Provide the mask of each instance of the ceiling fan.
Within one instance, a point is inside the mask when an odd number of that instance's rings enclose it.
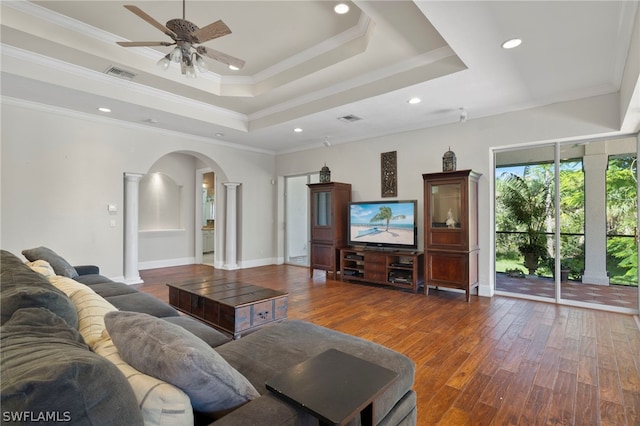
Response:
[[[185,0],[183,0],[183,17],[169,20],[164,26],[135,5],[124,5],[124,7],[164,33],[171,38],[174,42],[162,41],[140,42],[116,42],[119,46],[128,47],[155,46],[176,46],[170,53],[158,61],[158,65],[166,70],[172,61],[181,64],[181,72],[188,77],[195,77],[194,62],[201,72],[207,71],[207,66],[202,56],[206,56],[227,65],[234,70],[239,70],[245,65],[245,61],[207,47],[199,45],[200,44],[231,33],[231,31],[223,21],[219,20],[201,28],[185,19]]]

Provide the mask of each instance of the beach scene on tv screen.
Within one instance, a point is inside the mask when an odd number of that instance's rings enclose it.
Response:
[[[355,244],[387,244],[410,245],[414,245],[414,229],[415,223],[413,203],[393,203],[389,204],[352,204],[350,214],[350,232],[351,242]]]

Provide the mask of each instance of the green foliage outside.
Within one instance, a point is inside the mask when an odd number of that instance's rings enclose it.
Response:
[[[553,164],[538,164],[496,170],[496,272],[519,269],[526,273],[522,251],[523,243],[534,243],[544,248],[536,274],[551,277],[555,258],[554,229],[555,223],[554,208],[535,212],[536,204],[532,202],[537,198],[555,199],[554,190]],[[637,248],[635,243],[637,198],[636,183],[636,155],[610,157],[606,178],[607,194],[607,265],[611,283],[637,286]],[[562,268],[570,270],[570,279],[580,280],[584,267],[584,224],[585,220],[584,201],[584,174],[581,161],[565,161],[560,164],[559,184],[560,188],[560,256]],[[517,210],[505,208],[503,193],[509,192],[505,187],[515,183],[523,188],[523,213],[530,212],[543,215],[544,219],[536,223],[537,229],[547,236],[541,240],[529,238],[531,231],[517,215]],[[529,200],[528,204],[524,203],[525,199]]]

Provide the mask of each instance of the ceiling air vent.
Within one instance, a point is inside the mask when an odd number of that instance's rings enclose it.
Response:
[[[339,117],[338,120],[345,122],[353,122],[357,121],[362,120],[362,118],[354,115],[352,114],[341,117]]]
[[[131,80],[137,75],[129,71],[119,68],[115,66],[110,66],[105,72],[105,74],[111,75],[122,79]]]

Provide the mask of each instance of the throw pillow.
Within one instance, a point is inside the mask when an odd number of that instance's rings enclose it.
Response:
[[[71,278],[79,277],[77,271],[67,261],[52,250],[43,246],[35,248],[22,250],[22,253],[29,261],[44,260],[48,262],[53,268],[57,275],[65,276]]]
[[[31,269],[48,278],[56,276],[55,272],[49,263],[43,260],[37,260],[33,262],[27,262],[27,264]]]
[[[95,291],[87,285],[77,282],[76,280],[66,277],[57,275],[54,275],[48,278],[50,283],[55,287],[66,294],[70,298],[77,292],[83,290],[88,290]]]
[[[194,426],[194,417],[191,402],[188,395],[179,388],[159,379],[143,373],[135,369],[123,360],[109,335],[105,329],[102,339],[95,343],[92,348],[94,352],[104,357],[113,363],[127,379],[135,395],[146,426]]]
[[[53,312],[66,321],[72,327],[78,327],[78,318],[75,307],[71,300],[61,291],[52,286],[46,278],[40,274],[35,272],[12,253],[2,250],[0,261],[0,324],[4,324],[16,311],[22,308],[43,307]]]
[[[258,392],[244,376],[227,363],[222,357],[203,341],[191,333],[178,326],[147,314],[122,311],[114,311],[106,314],[104,319],[107,330],[110,335],[122,358],[135,369],[170,383],[184,390],[191,399],[193,408],[197,411],[214,414],[235,408],[259,396]]]
[[[143,426],[143,422],[135,396],[123,374],[106,359],[90,351],[77,331],[67,325],[65,321],[45,308],[25,308],[17,311],[0,329],[0,368],[2,372],[2,381],[0,385],[0,404],[2,408],[2,417],[21,415],[24,421],[15,424],[45,424],[44,420],[35,421],[42,416],[50,421],[56,420],[65,424],[119,426],[123,424]],[[44,417],[55,414],[56,418]]]
[[[92,290],[85,286],[85,288],[74,292],[70,297],[76,307],[78,316],[78,330],[83,337],[85,341],[93,350],[96,343],[102,338],[102,334],[105,329],[104,316],[109,312],[118,310],[114,306]]]

